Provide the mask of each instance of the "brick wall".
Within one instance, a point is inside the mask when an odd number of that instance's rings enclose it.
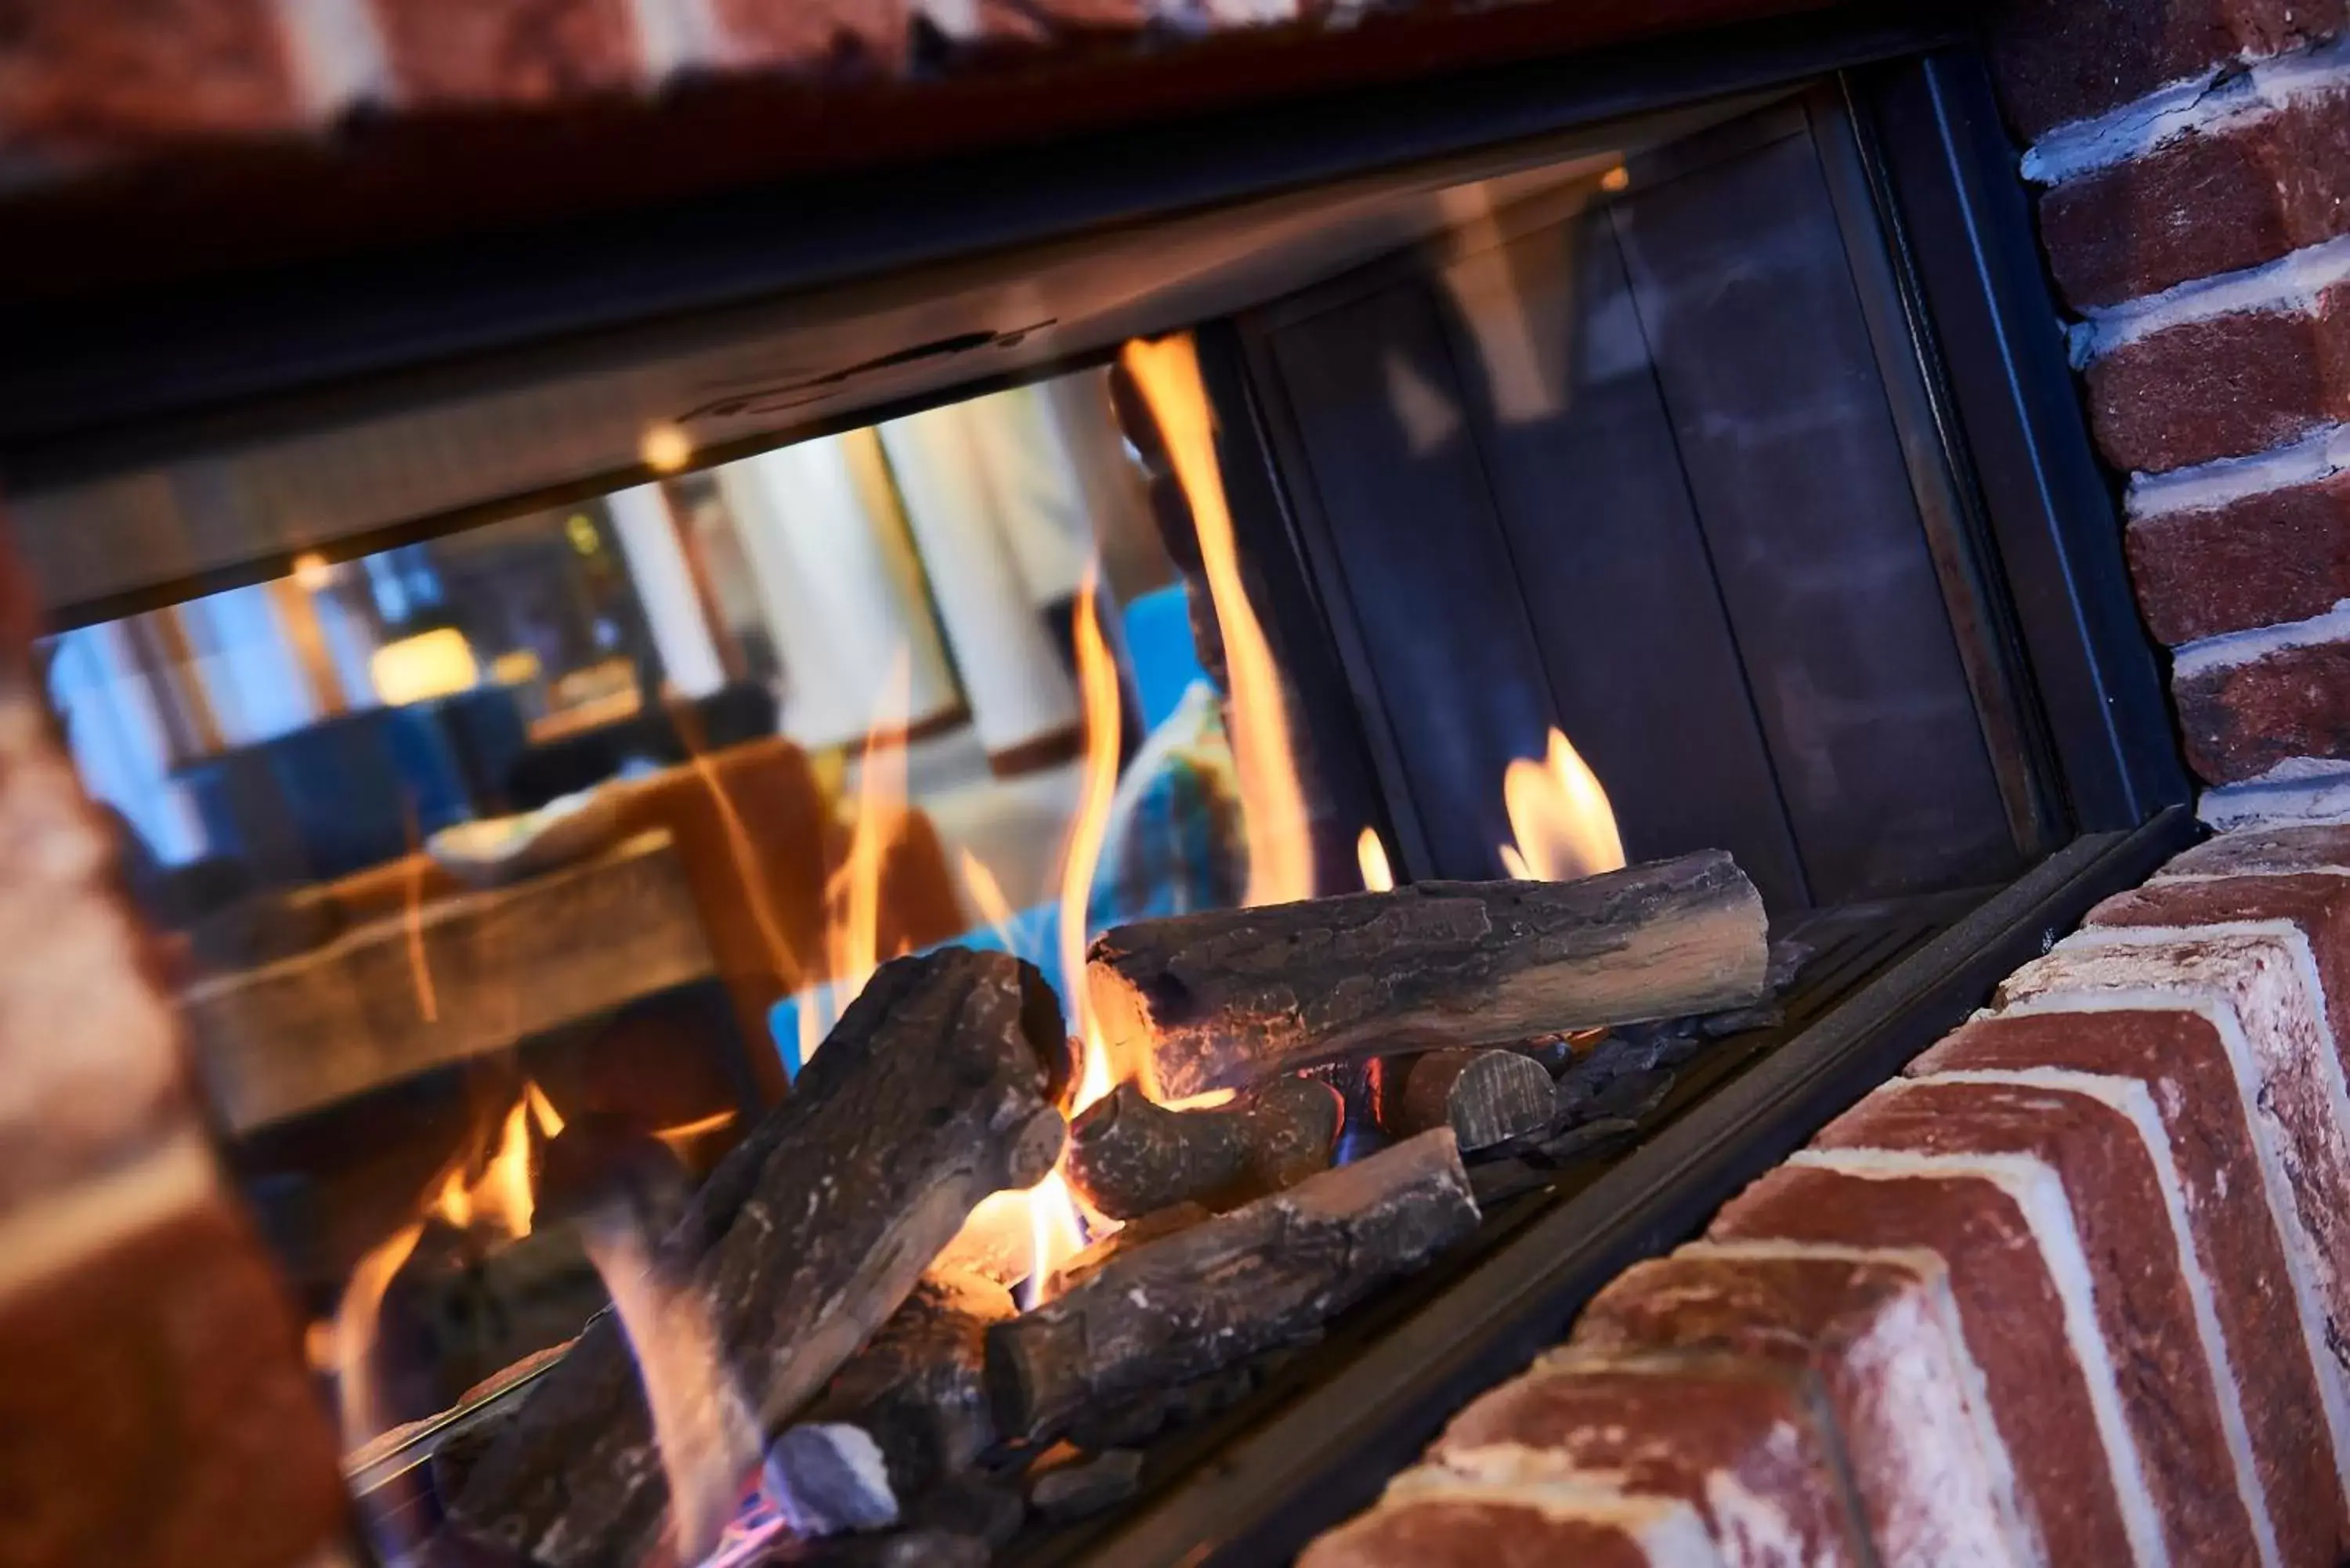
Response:
[[[113,842],[88,805],[32,691],[22,579],[0,555],[0,1563],[11,1568],[326,1568],[337,1560],[344,1507],[334,1438],[302,1355],[281,1285],[224,1185],[189,1092],[176,1025],[113,883]]]
[[[2008,6],[1995,32],[1995,61],[2013,126],[2030,144],[2022,171],[2039,187],[2042,230],[2101,452],[2126,478],[2127,548],[2148,628],[2174,653],[2173,689],[2189,763],[2210,786],[2204,811],[2214,822],[2339,814],[2350,806],[2350,43],[2340,0],[2024,0]]]

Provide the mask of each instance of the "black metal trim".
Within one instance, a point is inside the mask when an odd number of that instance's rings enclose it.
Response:
[[[2200,832],[2185,808],[2173,807],[2135,831],[2084,836],[2042,862],[1546,1215],[1349,1366],[1228,1448],[1095,1549],[1087,1561],[1109,1568],[1286,1563],[1313,1536],[1372,1501],[1388,1476],[1409,1465],[1451,1412],[1562,1338],[1581,1304],[1622,1269],[1693,1235],[1719,1206],[1958,1023],[2014,968],[2043,952],[2104,896],[2137,885]]]
[[[1863,148],[1890,199],[1885,203],[1899,265],[1924,303],[1918,330],[1942,371],[1962,470],[1975,475],[1991,545],[2002,559],[2022,641],[2048,722],[2074,826],[2082,830],[2122,829],[2190,796],[2153,645],[2138,617],[2122,546],[2113,478],[2095,458],[2012,143],[2002,128],[1986,67],[1976,52],[1952,49],[1852,76]]]

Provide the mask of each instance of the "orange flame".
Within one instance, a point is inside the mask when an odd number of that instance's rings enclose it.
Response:
[[[1094,1021],[1085,982],[1090,897],[1107,826],[1119,763],[1121,704],[1118,677],[1100,628],[1096,602],[1096,573],[1089,566],[1078,592],[1075,621],[1075,646],[1085,727],[1085,748],[1078,803],[1063,852],[1058,909],[1061,966],[1076,1033],[1082,1047],[1079,1081],[1071,1106],[1076,1112],[1109,1092],[1118,1079]]]
[[[1008,950],[1011,945],[1011,930],[1014,914],[997,879],[987,866],[966,849],[958,851],[959,871],[965,888],[981,917]]]
[[[535,1081],[525,1080],[525,1099],[543,1137],[551,1139],[561,1135],[565,1128],[565,1121]]]
[[[1295,771],[1281,678],[1241,576],[1232,523],[1214,449],[1212,419],[1192,339],[1187,335],[1127,344],[1122,359],[1150,408],[1194,519],[1205,573],[1222,633],[1230,676],[1233,753],[1243,802],[1249,870],[1244,903],[1253,906],[1306,898],[1314,893],[1311,842],[1302,785]]]
[[[1504,804],[1516,844],[1501,846],[1500,855],[1511,877],[1522,880],[1565,881],[1624,867],[1627,861],[1606,790],[1563,734],[1555,727],[1550,731],[1545,761],[1518,759],[1508,764],[1503,780]]]
[[[329,1355],[336,1379],[343,1452],[353,1453],[388,1427],[380,1410],[372,1359],[382,1303],[390,1282],[413,1252],[424,1227],[413,1222],[399,1229],[360,1258],[346,1285],[329,1332]]]
[[[691,1121],[656,1130],[652,1136],[662,1143],[681,1160],[687,1158],[699,1139],[733,1123],[737,1116],[733,1110],[724,1110]]]
[[[800,1061],[810,1061],[833,1024],[856,999],[879,965],[880,885],[888,854],[901,827],[906,793],[907,757],[904,737],[910,698],[910,659],[901,647],[885,682],[861,753],[857,805],[847,857],[827,881],[824,973],[830,981],[828,1005],[818,1006],[818,997],[806,998],[798,1011]]]
[[[1375,830],[1366,826],[1358,837],[1357,855],[1364,888],[1370,891],[1388,891],[1394,888],[1395,882],[1382,841]]]
[[[587,1226],[584,1249],[601,1277],[637,1362],[659,1452],[670,1486],[670,1543],[675,1563],[692,1564],[710,1554],[734,1512],[742,1483],[759,1460],[759,1432],[746,1400],[725,1371],[719,1334],[703,1301],[691,1290],[672,1288],[658,1277],[641,1239],[626,1224],[601,1223]]]

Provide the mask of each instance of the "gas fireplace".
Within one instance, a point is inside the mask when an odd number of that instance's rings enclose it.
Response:
[[[81,333],[70,386],[0,381],[0,439],[22,550],[47,598],[46,693],[161,950],[226,1160],[305,1313],[318,1390],[338,1413],[359,1534],[387,1564],[1276,1563],[1372,1499],[1454,1407],[1546,1346],[1613,1271],[1664,1247],[1973,1007],[1997,978],[2187,839],[2186,784],[1981,62],[1943,24],[1825,14],[1676,46],[1476,66],[1069,141],[682,202],[660,222],[517,228],[458,251],[306,260],[260,295],[195,283]]]

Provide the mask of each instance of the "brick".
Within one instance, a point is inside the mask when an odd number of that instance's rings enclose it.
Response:
[[[2327,642],[2278,650],[2255,659],[2201,670],[2174,679],[2174,698],[2189,764],[2207,782],[2224,784],[2255,778],[2291,758],[2350,759],[2350,643]]]
[[[189,1109],[172,1019],[143,971],[143,948],[110,887],[112,846],[29,697],[0,688],[0,1216],[39,1200],[55,1189],[135,1160],[182,1123]]]
[[[2336,0],[2008,0],[1997,12],[1990,35],[1993,71],[2010,117],[2027,140],[2035,140],[2056,125],[2105,113],[2168,83],[2203,75],[2235,58],[2270,55],[2342,32],[2344,13]]]
[[[2324,289],[2313,310],[2252,310],[2180,323],[2122,344],[2091,363],[2086,373],[2092,421],[2100,448],[2116,467],[2150,472],[2263,451],[2300,436],[2322,422],[2350,417],[2350,284]]]
[[[2093,909],[2085,923],[2091,928],[2178,929],[2247,922],[2280,922],[2298,929],[2307,942],[2324,992],[2327,1023],[2337,1055],[2350,1037],[2350,877],[2312,872],[2300,875],[2236,875],[2215,880],[2163,880],[2112,897]]]
[[[1769,1364],[1690,1351],[1613,1353],[1585,1349],[1548,1356],[1534,1371],[1485,1394],[1458,1415],[1429,1451],[1430,1461],[1464,1478],[1503,1484],[1522,1480],[1596,1481],[1633,1496],[1677,1499],[1688,1504],[1706,1527],[1726,1568],[1775,1568],[1793,1560],[1819,1568],[1851,1568],[1869,1559],[1838,1477],[1842,1461],[1808,1387]]]
[[[1377,1506],[1313,1542],[1298,1559],[1298,1568],[1544,1568],[1569,1563],[1579,1568],[1725,1568],[1690,1509],[1677,1501],[1627,1496],[1612,1488],[1556,1482],[1491,1483],[1462,1478],[1437,1467],[1420,1467],[1396,1477]]]
[[[2350,870],[2350,824],[2324,824],[2252,829],[2220,834],[2178,855],[2156,874],[2156,882],[2189,877],[2291,877],[2307,873]]]
[[[13,148],[118,144],[278,130],[301,125],[307,114],[280,24],[277,0],[0,0],[0,137]]]
[[[2350,231],[2350,88],[2294,99],[2272,114],[2208,134],[2193,132],[2139,159],[2064,182],[2043,196],[2040,210],[2043,235],[2060,289],[2074,308],[2112,305],[2196,279],[2250,267]]]
[[[2057,1277],[2034,1231],[2033,1207],[2046,1208],[2054,1176],[2013,1187],[1977,1169],[1919,1168],[1906,1175],[1790,1163],[1759,1179],[1722,1210],[1707,1234],[1718,1241],[1785,1241],[1934,1251],[1948,1267],[1967,1346],[1982,1372],[1995,1425],[2012,1459],[2026,1514],[2054,1563],[2120,1563],[2161,1552],[2158,1524],[2126,1428],[2098,1415],[2116,1405],[2112,1361],[2094,1331],[2066,1303],[2081,1288]],[[1864,1159],[1851,1155],[1819,1157],[1806,1151],[1796,1159]]]
[[[2160,641],[2173,646],[2205,637],[2315,617],[2350,595],[2350,471],[2318,483],[2260,493],[2222,506],[2153,516],[2132,523],[2126,533],[2127,552],[2140,603],[2150,628]]]
[[[1698,1243],[1630,1269],[1600,1293],[1579,1318],[1565,1357],[1645,1350],[1700,1351],[1771,1365],[1815,1386],[1836,1435],[1877,1560],[1887,1568],[2017,1568],[2046,1559],[2017,1504],[2012,1459],[1979,1394],[1982,1376],[1965,1345],[1947,1269],[1929,1252],[1846,1249],[1788,1243]]]
[[[1911,1064],[1911,1074],[2056,1069],[2133,1079],[2145,1085],[2174,1154],[2194,1224],[2197,1248],[2216,1282],[2215,1304],[2234,1357],[2248,1430],[2286,1564],[2332,1564],[2350,1541],[2350,1481],[2338,1457],[2350,1451],[2350,1389],[2326,1347],[2324,1311],[2287,1247],[2308,1241],[2291,1212],[2291,1193],[2266,1175],[2280,1167],[2259,1149],[2255,1109],[2242,1096],[2218,1028],[2189,1011],[2058,1011],[1981,1018],[1955,1032]]]
[[[1818,1135],[1812,1147],[1872,1158],[1879,1150],[1940,1160],[2026,1158],[2052,1173],[2068,1205],[2095,1288],[2093,1308],[2113,1366],[2120,1405],[2176,1563],[2227,1568],[2263,1560],[2270,1517],[2243,1430],[2231,1359],[2210,1302],[2210,1277],[2194,1245],[2172,1154],[2147,1091],[2137,1082],[2074,1074],[2059,1084],[1935,1077],[1894,1081],[1875,1092]]]
[[[303,1568],[340,1530],[345,1508],[332,1432],[298,1355],[286,1302],[243,1225],[215,1189],[63,1267],[0,1293],[0,1563],[8,1568],[83,1568],[100,1563],[155,1568]]]
[[[455,103],[539,103],[638,86],[644,69],[635,18],[629,0],[374,0],[374,14],[394,92],[401,105]]]
[[[905,71],[910,42],[910,11],[905,0],[706,0],[721,37],[720,62],[730,68],[769,69],[815,77],[877,72],[893,77]]]

